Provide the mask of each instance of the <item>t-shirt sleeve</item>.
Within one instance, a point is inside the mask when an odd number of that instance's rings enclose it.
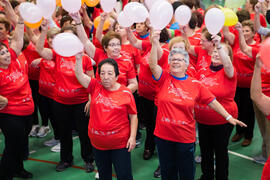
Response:
[[[99,62],[103,60],[104,59],[102,59],[104,55],[104,51],[102,49],[96,48],[94,58],[93,58],[97,65],[99,64]]]
[[[130,103],[128,105],[127,111],[128,109],[128,114],[137,114],[137,112],[135,100],[133,95],[131,91],[129,89]]]
[[[93,68],[92,64],[91,59],[88,55],[84,55],[83,57],[84,69],[85,72],[93,70]]]
[[[130,61],[129,65],[129,69],[127,75],[127,79],[132,79],[136,78],[136,74],[135,69],[132,63],[131,62],[130,60],[129,63]]]
[[[200,83],[199,84],[199,95],[197,101],[202,104],[208,104],[212,102],[212,101],[216,99],[216,97],[204,86]]]
[[[265,19],[264,15],[260,14],[260,20],[261,26],[266,27],[267,27],[266,19]]]
[[[18,57],[15,51],[11,48],[9,50],[11,56],[11,60],[16,60],[17,56]]]
[[[142,51],[146,51],[146,50],[151,48],[152,46],[150,41],[148,40],[142,40]]]
[[[97,79],[93,78],[91,78],[91,80],[87,89],[87,92],[90,94],[92,94],[97,86],[98,86],[99,83]]]
[[[259,52],[259,48],[252,47],[252,57],[255,61],[257,55]]]

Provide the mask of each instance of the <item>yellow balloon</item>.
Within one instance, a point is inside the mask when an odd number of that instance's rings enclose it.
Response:
[[[226,8],[222,9],[223,12],[225,17],[225,21],[224,26],[233,26],[238,22],[238,18],[234,11],[232,11],[232,10],[228,8]]]
[[[103,27],[103,31],[104,31],[108,29],[110,25],[110,21],[107,19],[106,19]],[[100,22],[100,16],[99,16],[95,18],[94,21],[94,26],[97,30],[97,28]]]
[[[86,5],[90,7],[94,7],[98,4],[100,0],[86,0],[84,1]]]
[[[26,25],[30,28],[39,28],[41,24],[43,19],[42,18],[39,22],[35,23],[30,23],[26,21],[24,21],[25,25]]]
[[[62,6],[61,1],[62,0],[56,0],[56,5],[60,7]]]

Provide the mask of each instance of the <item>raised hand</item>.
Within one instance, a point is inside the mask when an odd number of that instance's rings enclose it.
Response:
[[[77,13],[69,13],[69,14],[73,19],[75,22],[76,23],[80,23],[81,21],[81,17],[79,13],[80,12],[75,12]]]

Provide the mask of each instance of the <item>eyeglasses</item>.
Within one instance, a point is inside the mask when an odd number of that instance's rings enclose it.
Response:
[[[172,62],[185,62],[185,60],[183,59],[171,59]]]
[[[114,44],[116,43],[112,43],[107,45],[114,48],[115,47],[120,47],[122,45],[120,43]]]

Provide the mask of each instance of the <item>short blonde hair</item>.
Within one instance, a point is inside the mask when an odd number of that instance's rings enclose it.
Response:
[[[181,36],[177,36],[177,37],[172,38],[169,43],[169,50],[172,50],[173,45],[177,43],[183,42],[185,45],[185,50],[189,49],[189,45],[186,40],[182,37]]]

